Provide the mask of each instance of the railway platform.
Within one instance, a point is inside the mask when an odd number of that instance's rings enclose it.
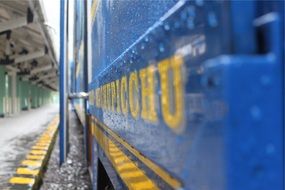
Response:
[[[49,125],[52,120],[58,115],[58,105],[54,104],[52,105],[47,105],[40,108],[22,112],[16,115],[4,118],[0,118],[0,183],[0,189],[7,189],[11,186],[10,179],[16,174],[18,169],[23,168],[23,161],[28,159],[28,155],[32,150],[37,141],[45,131]]]

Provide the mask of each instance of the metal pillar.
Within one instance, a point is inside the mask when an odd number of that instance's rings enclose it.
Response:
[[[60,165],[66,160],[66,159],[68,151],[68,122],[67,124],[68,118],[68,97],[67,99],[68,93],[68,77],[68,72],[67,74],[68,68],[68,60],[67,47],[68,49],[67,38],[68,30],[67,32],[68,16],[67,18],[68,12],[68,0],[61,0],[60,5],[60,132]]]
[[[11,109],[12,114],[18,113],[17,112],[17,105],[18,107],[17,102],[17,76],[15,72],[14,71],[11,75],[12,83],[12,89],[11,87],[12,92],[11,93],[12,97],[11,101],[12,105],[12,111]]]
[[[0,117],[3,117],[4,115],[4,105],[5,89],[5,72],[4,67],[0,66]]]

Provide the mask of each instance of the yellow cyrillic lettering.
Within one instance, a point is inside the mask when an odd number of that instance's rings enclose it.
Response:
[[[107,89],[107,110],[109,110],[110,112],[111,108],[111,85],[109,82],[107,85],[106,83]]]
[[[138,82],[138,78],[136,70],[135,72],[130,73],[129,82],[129,99],[130,109],[131,115],[135,118],[139,117],[138,116],[140,107],[139,106],[139,95]]]
[[[111,110],[114,111],[115,111],[115,107],[116,97],[116,86],[114,81],[112,82],[111,83],[111,92],[112,96],[111,94],[112,99]]]
[[[121,109],[123,114],[127,115],[128,109],[128,105],[127,96],[126,98],[128,90],[127,81],[127,77],[125,76],[123,76],[121,80],[121,90],[120,88],[121,92]]]
[[[120,81],[118,80],[116,80],[116,85],[117,93],[116,91],[117,97],[117,102],[116,100],[117,106],[116,104],[117,108],[117,112],[120,113],[121,111],[121,110],[120,106],[121,108],[120,104],[121,100],[120,99]]]
[[[141,106],[142,104],[141,116],[143,119],[155,122],[157,121],[157,116],[155,104],[155,87],[154,74],[155,70],[154,66],[150,66],[146,68],[139,71],[141,72],[139,72],[141,83]]]
[[[103,97],[104,101],[103,105],[105,105],[103,107],[106,111],[107,109],[107,88],[106,84],[104,85],[103,86]]]
[[[176,129],[182,124],[184,115],[183,86],[183,81],[181,67],[183,63],[183,61],[182,57],[175,56],[175,57],[161,61],[158,65],[159,75],[160,73],[161,89],[161,107],[163,118],[166,124],[173,129]],[[171,96],[169,90],[170,89],[174,89],[173,92],[173,97],[171,100]],[[173,77],[171,80],[169,77],[169,72],[172,71],[172,75]],[[172,85],[171,87],[169,86]]]

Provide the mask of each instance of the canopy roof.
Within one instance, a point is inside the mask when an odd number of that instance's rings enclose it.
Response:
[[[54,90],[58,90],[58,64],[55,55],[51,37],[48,26],[45,23],[45,18],[43,9],[39,0],[0,0],[0,65],[5,65],[8,72],[15,72],[24,80],[28,80],[35,84],[49,88]]]

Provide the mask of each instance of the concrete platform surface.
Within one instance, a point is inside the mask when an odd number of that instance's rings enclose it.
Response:
[[[15,172],[16,168],[19,164],[21,160],[23,160],[30,149],[37,139],[46,128],[48,124],[57,113],[58,115],[59,106],[55,104],[53,105],[48,105],[40,108],[22,112],[17,115],[5,118],[0,118],[0,189],[4,189],[6,186],[9,179]]]

